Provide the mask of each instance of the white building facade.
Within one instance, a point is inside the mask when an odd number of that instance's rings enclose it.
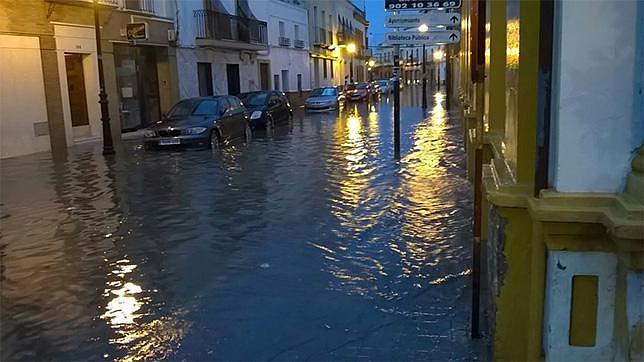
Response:
[[[178,13],[177,20],[178,36],[177,61],[180,98],[224,94],[237,94],[250,91],[274,89],[290,93],[310,89],[310,76],[308,68],[308,51],[309,45],[307,11],[297,0],[263,0],[259,1],[239,0],[185,0],[177,2]]]
[[[246,0],[177,0],[177,27],[178,31],[177,44],[177,67],[180,98],[225,94],[235,95],[244,92],[258,90],[269,86],[270,71],[257,60],[259,55],[268,56],[268,36],[267,23],[258,19]]]
[[[262,53],[258,57],[258,61],[261,67],[270,69],[270,77],[267,81],[267,84],[263,84],[262,89],[269,89],[280,90],[286,93],[300,92],[310,89],[309,55],[309,35],[307,9],[298,0],[264,0],[249,2],[250,7],[256,16],[267,23],[268,31],[268,55]]]
[[[340,85],[353,81],[363,81],[368,79],[366,63],[369,55],[367,34],[368,26],[365,12],[360,9],[349,0],[307,0],[305,3],[308,9],[309,35],[311,46],[309,62],[310,66],[311,88]]]

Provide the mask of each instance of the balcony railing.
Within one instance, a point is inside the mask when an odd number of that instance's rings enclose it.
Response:
[[[225,40],[267,46],[267,23],[262,21],[217,12],[210,10],[195,10],[194,14],[196,29],[196,37],[200,39]]]
[[[137,11],[151,14],[155,14],[155,3],[154,5],[155,0],[125,0],[125,8],[129,10]]]
[[[305,44],[304,40],[299,40],[295,39],[293,43],[294,43],[294,47],[297,48],[301,49],[304,48]]]
[[[291,45],[291,39],[286,37],[279,37],[279,45],[285,47],[290,47]]]
[[[322,44],[327,44],[327,39],[326,30],[323,28],[319,28],[319,42]]]

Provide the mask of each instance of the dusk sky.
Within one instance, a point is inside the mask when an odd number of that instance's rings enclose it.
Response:
[[[369,40],[369,45],[373,46],[377,45],[381,42],[386,31],[384,27],[384,18],[385,14],[384,5],[384,0],[354,0],[354,2],[358,7],[363,8],[366,4],[366,12],[368,21],[370,22],[368,34]]]

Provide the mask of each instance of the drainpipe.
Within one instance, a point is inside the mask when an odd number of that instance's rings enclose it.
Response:
[[[548,177],[549,171],[550,139],[552,95],[553,48],[554,16],[554,0],[542,0],[540,6],[540,19],[538,81],[538,88],[537,92],[538,96],[537,104],[536,157],[534,187],[534,196],[539,197],[540,191],[549,187],[549,181]]]

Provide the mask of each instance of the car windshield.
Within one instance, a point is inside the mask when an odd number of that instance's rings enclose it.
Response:
[[[314,89],[310,94],[311,97],[324,96],[332,96],[336,95],[336,89],[334,88],[317,88],[319,89]]]
[[[359,83],[357,86],[358,89],[365,89],[367,88],[367,84],[365,83]]]
[[[181,101],[173,106],[171,110],[167,114],[168,117],[184,117],[192,115],[193,110],[200,101],[196,99],[187,99]]]
[[[356,89],[356,84],[349,84],[346,86],[346,90],[352,90]]]
[[[243,103],[248,106],[258,106],[265,105],[268,97],[268,93],[263,92],[259,92],[257,93],[253,93],[243,94],[239,96]]]

